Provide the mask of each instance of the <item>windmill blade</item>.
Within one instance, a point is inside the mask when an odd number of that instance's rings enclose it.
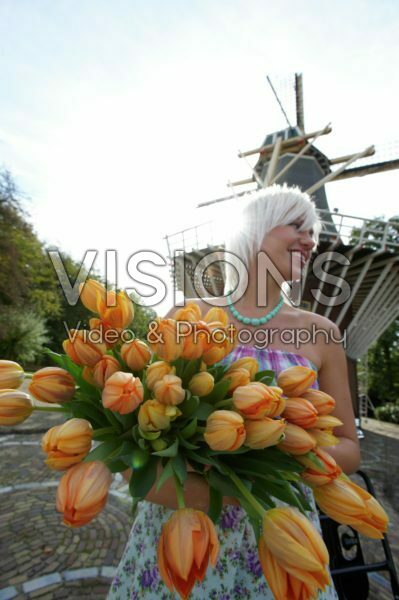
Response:
[[[399,168],[399,142],[397,141],[385,143],[375,145],[375,151],[372,155],[359,159],[354,167],[346,169],[336,176],[333,180],[340,180],[353,177],[360,176],[397,169]],[[344,156],[330,159],[330,164],[337,164],[346,161],[348,157]]]

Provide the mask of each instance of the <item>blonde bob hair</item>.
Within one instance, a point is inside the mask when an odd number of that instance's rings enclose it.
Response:
[[[297,187],[289,187],[285,185],[274,185],[236,198],[233,205],[225,216],[228,220],[228,231],[225,241],[225,252],[232,253],[225,256],[225,265],[226,275],[224,293],[233,292],[246,275],[246,271],[259,251],[263,240],[266,234],[277,226],[290,224],[298,220],[302,221],[300,229],[304,231],[313,229],[313,236],[317,244],[321,225],[315,206],[307,193],[303,192]],[[243,262],[235,261],[233,267],[231,254],[239,258]]]

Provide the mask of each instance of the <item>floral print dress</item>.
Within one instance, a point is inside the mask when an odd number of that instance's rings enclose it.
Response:
[[[216,527],[220,545],[218,562],[214,569],[210,566],[202,583],[196,583],[190,596],[191,600],[273,600],[273,595],[263,575],[259,560],[255,535],[244,510],[240,506],[226,505],[223,509]],[[143,501],[138,504],[136,516],[127,543],[125,550],[110,588],[107,600],[177,600],[178,595],[170,592],[161,579],[157,566],[156,550],[162,526],[174,511],[159,505]],[[260,349],[239,345],[221,363],[228,365],[235,360],[247,356],[251,356],[257,359],[261,370],[271,369],[277,373],[291,366],[297,365],[308,366],[317,370],[309,360],[299,355],[279,350]],[[308,487],[301,486],[313,510],[307,516],[321,533],[317,511],[312,492]],[[334,586],[330,585],[318,595],[318,600],[339,600]]]

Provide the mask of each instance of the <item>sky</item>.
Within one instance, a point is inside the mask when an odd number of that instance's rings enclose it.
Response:
[[[331,121],[334,131],[316,144],[329,158],[359,151],[372,144],[388,146],[399,154],[399,122],[397,112],[399,85],[399,5],[396,0],[309,1],[279,0],[180,1],[94,0],[0,0],[0,76],[0,166],[9,169],[25,197],[25,207],[40,239],[81,262],[88,248],[98,250],[94,268],[104,273],[106,250],[117,250],[118,286],[135,286],[125,270],[128,258],[139,250],[151,250],[167,256],[166,235],[212,219],[216,209],[196,209],[197,204],[228,194],[227,181],[251,176],[248,165],[237,157],[237,151],[260,146],[266,134],[286,126],[265,78],[268,73],[276,84],[283,82],[282,101],[290,107],[290,91],[284,92],[284,78],[296,72],[303,72],[306,131],[318,130]],[[330,207],[351,215],[388,218],[399,213],[398,193],[399,171],[330,183],[326,187]],[[169,295],[156,309],[161,315],[172,302],[168,267],[147,264],[147,271],[166,280]],[[217,208],[229,227],[228,202]],[[154,291],[140,284],[135,289],[145,297]]]

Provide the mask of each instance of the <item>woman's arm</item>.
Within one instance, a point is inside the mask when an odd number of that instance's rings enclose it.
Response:
[[[205,479],[197,473],[192,472],[188,472],[187,478],[184,484],[184,494],[186,506],[192,508],[208,512],[209,506],[209,488]],[[156,491],[157,483],[163,468],[159,465],[158,470],[157,480],[147,495],[146,500],[153,503],[162,505],[172,509],[176,509],[177,505],[175,489],[173,479],[169,478],[163,485],[158,492]],[[230,497],[223,497],[223,505],[232,504],[239,505],[238,501],[234,498]],[[132,471],[129,469],[123,472],[124,478],[129,481]]]
[[[330,343],[324,343],[321,349],[322,364],[318,377],[320,389],[333,397],[336,402],[335,410],[331,413],[342,421],[343,425],[334,429],[334,433],[340,440],[339,445],[324,448],[336,461],[345,473],[349,475],[358,469],[360,462],[360,449],[357,434],[348,377],[347,363],[345,353],[341,344],[331,340],[330,334]],[[334,339],[341,339],[339,328],[328,320],[329,333],[333,333]]]

